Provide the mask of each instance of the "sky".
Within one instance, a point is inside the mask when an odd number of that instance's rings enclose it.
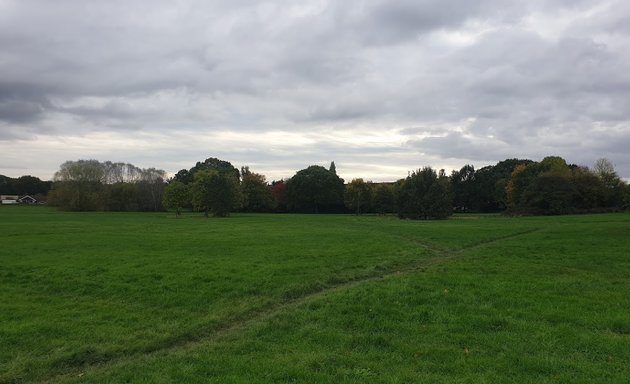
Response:
[[[143,168],[156,167],[172,175],[212,156],[266,175],[268,180],[287,178],[309,165],[328,165],[334,160],[339,175],[348,181],[357,177],[375,181],[394,181],[425,165],[450,171],[472,163],[477,169],[511,157],[540,160],[546,156],[561,156],[568,162],[591,167],[598,158],[609,158],[622,178],[630,179],[630,3],[626,0],[518,0],[440,0],[248,1],[244,0],[168,1],[0,0],[0,174],[15,177],[28,174],[49,180],[64,161],[84,159],[130,163]]]

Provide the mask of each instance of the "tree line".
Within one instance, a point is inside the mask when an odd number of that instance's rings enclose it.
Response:
[[[214,216],[227,216],[232,212],[274,212],[382,214],[397,214],[400,218],[419,219],[433,219],[446,218],[454,212],[505,212],[511,214],[526,214],[545,215],[626,210],[630,208],[630,187],[619,177],[610,161],[600,158],[592,168],[570,164],[560,157],[550,156],[539,162],[523,159],[506,159],[494,165],[476,169],[470,164],[448,174],[444,171],[426,167],[410,172],[407,177],[388,183],[375,183],[358,178],[347,183],[337,175],[334,161],[326,168],[315,164],[298,171],[290,178],[268,182],[264,175],[252,171],[247,167],[237,168],[229,162],[212,157],[197,163],[189,169],[183,169],[167,180],[164,171],[153,168],[142,169],[127,163],[100,162],[95,160],[66,161],[55,174],[48,199],[49,203],[65,210],[148,211],[174,210],[178,216],[184,210],[191,210]]]
[[[77,160],[63,163],[53,177],[53,184],[48,196],[48,203],[61,209],[75,211],[159,211],[164,210],[163,201],[164,191],[166,187],[166,172],[155,168],[142,169],[131,164],[111,161],[101,162],[94,160]]]
[[[21,176],[17,178],[12,178],[4,175],[0,175],[0,195],[30,195],[34,197],[38,200],[43,199],[48,193],[52,186],[52,181],[43,181],[36,177],[29,175]]]

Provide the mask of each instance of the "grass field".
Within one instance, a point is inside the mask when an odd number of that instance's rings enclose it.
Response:
[[[166,213],[63,213],[44,207],[0,207],[0,383],[38,382],[149,383],[189,382],[225,383],[630,383],[630,214],[521,218],[494,216],[457,216],[446,221],[412,222],[389,217],[318,215],[235,215],[226,219],[205,219],[196,214],[177,219]]]

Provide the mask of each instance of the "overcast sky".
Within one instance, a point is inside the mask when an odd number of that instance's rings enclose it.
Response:
[[[626,0],[508,1],[504,0],[258,1],[230,0],[198,1],[171,1],[0,0],[0,173],[14,177],[29,174],[48,180],[65,160],[91,159],[129,162],[137,166],[162,168],[170,174],[213,156],[266,175],[269,180],[289,177],[307,165],[336,163],[338,174],[347,180],[357,177],[378,181],[407,177],[407,171],[429,165],[449,171],[469,163],[477,168],[513,157],[539,160],[548,155],[562,156],[570,163],[590,166],[600,157],[611,159],[622,178],[630,179],[630,3]]]

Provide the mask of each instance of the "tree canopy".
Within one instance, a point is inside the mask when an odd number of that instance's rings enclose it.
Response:
[[[142,169],[126,163],[100,162],[96,160],[78,160],[64,162],[54,176],[52,189],[49,195],[49,203],[65,210],[84,211],[100,210],[121,211],[157,211],[162,210],[162,204],[166,173],[162,170],[152,168]]]
[[[289,179],[268,183],[264,175],[253,172],[245,165],[240,171],[229,162],[211,157],[188,169],[181,169],[167,184],[164,171],[153,168],[141,169],[129,163],[91,160],[66,161],[55,174],[49,197],[49,203],[68,210],[157,211],[165,207],[175,209],[178,216],[184,207],[197,209],[207,215],[224,216],[235,210],[247,212],[304,212],[315,213],[344,212],[386,214],[396,212],[402,218],[423,219],[448,217],[452,212],[506,212],[512,214],[559,214],[624,210],[630,208],[630,187],[619,176],[608,159],[599,159],[591,168],[568,163],[560,156],[547,156],[538,162],[524,159],[508,159],[477,169],[469,163],[447,176],[443,170],[437,172],[430,167],[421,168],[395,183],[374,183],[357,178],[346,185],[337,174],[335,162],[331,162],[329,167],[314,165],[298,171]],[[50,184],[28,175],[15,179],[0,175],[0,191],[4,194],[29,194],[47,190]]]
[[[238,181],[232,173],[225,172],[223,173],[213,169],[196,171],[194,180],[191,186],[191,194],[193,206],[198,210],[203,212],[207,216],[211,213],[217,217],[224,217],[229,215],[231,211],[239,206],[239,200]]]
[[[288,208],[293,211],[318,213],[319,212],[330,212],[343,210],[344,181],[334,173],[321,166],[313,165],[305,169],[298,171],[292,178],[287,181],[286,195]]]
[[[273,204],[273,199],[272,192],[266,181],[265,176],[257,173],[251,172],[248,167],[243,167],[241,171],[242,179],[241,184],[241,188],[243,199],[243,209],[248,212],[267,212],[271,211]]]
[[[430,167],[425,167],[417,171],[412,172],[407,178],[402,181],[398,193],[398,214],[400,218],[419,219],[443,219],[453,214],[453,200],[450,183],[448,178],[444,176],[440,176]]]
[[[174,179],[175,180],[188,184],[194,181],[194,177],[197,172],[205,170],[214,170],[221,174],[228,174],[234,177],[238,180],[240,179],[240,175],[239,170],[228,161],[221,160],[217,158],[211,157],[201,162],[197,162],[193,167],[188,170],[184,169],[181,170],[175,174]]]
[[[358,216],[362,213],[369,212],[371,208],[372,196],[372,187],[362,179],[358,178],[359,179],[354,179],[346,186],[344,198],[346,206],[349,210],[355,212]]]

